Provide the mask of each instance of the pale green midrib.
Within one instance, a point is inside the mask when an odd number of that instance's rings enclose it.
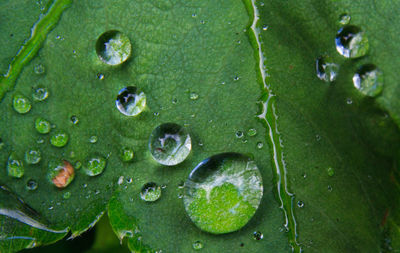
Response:
[[[53,29],[58,22],[64,10],[69,7],[73,0],[55,0],[49,8],[46,14],[40,18],[33,26],[31,30],[31,37],[24,44],[20,49],[17,54],[13,59],[9,66],[8,71],[6,74],[0,77],[0,102],[7,91],[11,90],[14,86],[16,81],[24,66],[31,61],[41,47],[44,42],[46,38],[48,33]]]
[[[274,168],[273,173],[276,183],[276,188],[279,202],[284,213],[285,219],[285,226],[288,230],[288,239],[293,252],[300,253],[302,250],[297,240],[297,225],[294,214],[293,206],[294,194],[290,193],[288,189],[286,166],[284,161],[282,147],[280,143],[280,134],[278,130],[274,104],[275,98],[267,82],[268,74],[266,73],[264,63],[265,59],[262,50],[262,46],[259,38],[260,36],[258,24],[259,17],[258,10],[255,3],[255,0],[243,0],[246,6],[250,15],[251,23],[248,28],[250,40],[256,52],[255,56],[258,62],[259,73],[262,85],[262,112],[258,116],[267,128],[268,132],[269,140],[273,153],[273,162]]]

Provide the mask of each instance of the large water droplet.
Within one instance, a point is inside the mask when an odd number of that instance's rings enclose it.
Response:
[[[96,156],[89,159],[83,169],[87,175],[92,176],[96,176],[102,173],[104,170],[106,166],[107,162],[105,158],[101,156]]]
[[[59,188],[64,188],[70,184],[74,178],[75,174],[74,168],[72,166],[69,162],[64,160],[65,161],[59,162],[50,162],[49,165],[48,172],[47,176],[50,182]]]
[[[174,123],[166,123],[161,125],[154,129],[150,136],[149,142],[149,146],[150,152],[153,158],[159,163],[164,165],[171,166],[178,164],[182,162],[186,159],[190,152],[192,147],[191,143],[191,139],[186,129],[179,125]]]
[[[39,150],[37,149],[30,149],[25,152],[25,161],[29,164],[36,164],[40,162],[41,158],[41,154]]]
[[[96,43],[96,51],[99,58],[105,63],[109,65],[118,65],[126,61],[130,57],[132,48],[129,38],[121,32],[116,30],[112,30],[104,33],[99,37]]]
[[[68,143],[69,137],[67,133],[61,130],[60,130],[51,135],[50,142],[53,146],[58,147],[63,147]]]
[[[364,56],[368,51],[369,47],[369,43],[367,38],[363,31],[358,26],[350,25],[346,25],[339,30],[337,34],[335,39],[336,47],[337,51],[342,55],[347,58],[356,58]]]
[[[50,132],[51,128],[51,126],[50,122],[40,117],[35,120],[35,128],[38,132],[42,134],[46,134]]]
[[[128,147],[124,147],[121,149],[121,153],[120,157],[123,162],[128,162],[132,161],[134,157],[134,153],[132,149]]]
[[[116,100],[116,105],[119,111],[125,115],[128,116],[135,116],[141,113],[144,109],[146,105],[146,95],[142,92],[138,91],[137,87],[133,86],[129,86],[120,90]]]
[[[24,174],[25,170],[23,164],[23,163],[21,160],[17,159],[16,155],[14,153],[9,156],[7,164],[7,172],[9,176],[17,178],[21,178]]]
[[[353,77],[353,81],[354,85],[362,94],[367,96],[374,97],[378,95],[382,92],[383,86],[383,77],[382,73],[375,65],[371,64],[365,64],[360,67],[354,75]]]
[[[326,56],[322,56],[316,59],[316,67],[317,77],[322,80],[326,82],[332,82],[336,79],[339,68],[339,67],[340,66],[333,62],[331,58]]]
[[[201,250],[204,246],[202,242],[200,241],[195,241],[192,245],[193,249],[196,250]]]
[[[15,111],[21,114],[23,114],[28,113],[31,109],[31,103],[29,99],[23,95],[19,94],[15,94],[13,98],[13,107]]]
[[[249,221],[256,211],[260,203],[263,193],[263,188],[261,175],[257,166],[249,157],[236,153],[224,153],[207,158],[194,168],[185,184],[184,206],[186,211],[191,219],[201,230],[216,234],[229,233],[237,230],[243,227]]]
[[[141,199],[147,202],[153,202],[157,200],[161,197],[162,191],[160,186],[153,182],[149,182],[144,185],[143,186],[141,190],[140,195]]]
[[[32,97],[34,101],[42,101],[46,100],[48,96],[48,92],[46,88],[39,87],[39,88],[34,89],[33,94],[32,92]]]
[[[26,185],[26,189],[30,191],[33,191],[37,189],[38,185],[36,181],[32,179],[31,179],[27,181]]]

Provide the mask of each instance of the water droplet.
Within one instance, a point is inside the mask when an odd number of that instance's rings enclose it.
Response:
[[[261,28],[265,31],[268,30],[268,26],[266,25],[265,25]]]
[[[80,161],[77,161],[74,166],[76,168],[74,169],[78,169],[77,170],[81,168],[82,164]]]
[[[332,82],[336,79],[339,68],[339,67],[340,66],[333,62],[331,58],[327,56],[322,56],[316,59],[316,67],[317,77],[322,80],[326,82]]]
[[[25,152],[25,161],[29,164],[36,164],[40,162],[41,158],[41,154],[39,150],[35,149],[30,149]]]
[[[75,125],[77,125],[79,121],[78,117],[74,115],[72,115],[70,119],[71,123]]]
[[[201,24],[205,24],[205,21],[203,20],[200,21]]]
[[[35,120],[35,128],[37,131],[38,132],[42,134],[46,134],[50,132],[51,128],[51,126],[50,122],[40,117]]]
[[[45,70],[45,68],[43,64],[38,64],[34,66],[34,72],[39,75],[44,74]]]
[[[350,105],[350,104],[354,103],[353,102],[351,98],[347,98],[346,101],[346,103]]]
[[[242,131],[237,131],[235,134],[237,138],[242,138],[244,135]]]
[[[194,250],[201,250],[204,246],[202,242],[201,241],[197,241],[193,243],[192,246]]]
[[[67,133],[61,130],[59,130],[52,134],[52,136],[50,138],[50,142],[53,146],[58,147],[63,147],[68,143],[69,137]]]
[[[253,234],[253,239],[258,241],[263,239],[263,234],[259,231],[255,231]]]
[[[259,149],[263,148],[263,144],[264,145],[262,142],[258,142],[257,145],[258,150]]]
[[[11,154],[8,159],[7,166],[7,172],[9,176],[17,178],[21,178],[24,174],[25,170],[23,164],[21,160],[17,159],[15,154]]]
[[[37,189],[38,185],[36,181],[32,179],[31,179],[27,181],[26,185],[26,189],[30,191],[33,191]]]
[[[383,86],[383,77],[382,73],[375,65],[371,64],[365,64],[360,67],[354,75],[353,78],[353,83],[356,89],[362,93],[362,94],[367,96],[374,97],[378,95],[382,92]]]
[[[162,191],[160,186],[153,182],[148,182],[150,183],[146,183],[142,188],[140,194],[141,199],[147,202],[153,202],[157,200],[161,197]]]
[[[34,90],[32,94],[32,97],[34,101],[38,101],[38,102],[46,100],[49,94],[48,93],[47,89],[42,87],[41,87],[34,89]]]
[[[305,172],[303,175],[304,180],[305,179],[307,178],[307,174]]]
[[[363,31],[359,27],[352,25],[347,25],[339,29],[335,39],[336,47],[337,51],[342,55],[347,58],[356,58],[364,56],[368,51],[369,47],[369,43],[367,38]]]
[[[128,87],[121,89],[118,94],[116,101],[116,105],[119,111],[123,114],[127,116],[135,116],[141,113],[144,109],[146,105],[146,97],[144,93],[139,91],[136,86],[128,86]]]
[[[133,149],[132,149],[128,147],[124,147],[121,149],[121,153],[120,157],[123,162],[129,162],[133,160],[134,156],[134,154]]]
[[[63,198],[65,199],[69,199],[71,197],[71,193],[70,192],[66,192],[63,194]]]
[[[197,165],[190,174],[184,186],[184,204],[186,212],[190,218],[201,230],[215,234],[229,233],[237,230],[243,227],[252,217],[256,211],[260,203],[263,193],[263,188],[261,175],[259,170],[255,163],[249,157],[236,153],[222,153],[211,157],[204,160]]]
[[[64,188],[70,184],[74,178],[75,174],[74,168],[72,166],[68,161],[64,160],[61,162],[51,162],[49,163],[48,172],[47,176],[50,182],[56,186],[58,188]]]
[[[190,99],[193,100],[197,100],[199,96],[197,93],[191,92],[190,95]]]
[[[248,129],[247,135],[250,136],[255,136],[257,134],[257,130],[253,128],[249,128],[251,129]]]
[[[329,184],[328,186],[328,191],[331,192],[333,190],[331,186]]]
[[[346,25],[350,23],[351,17],[351,16],[346,13],[342,14],[341,14],[339,18],[339,24],[342,25]]]
[[[320,141],[321,140],[321,136],[317,134],[315,137],[317,141]]]
[[[128,37],[121,32],[116,30],[112,30],[104,33],[99,37],[96,43],[96,51],[99,58],[105,63],[109,65],[118,65],[126,61],[130,57],[132,48],[131,43]]]
[[[23,114],[28,113],[31,109],[31,104],[30,100],[26,97],[20,94],[16,94],[13,98],[13,107],[15,111],[21,114]]]
[[[328,176],[332,177],[335,173],[333,168],[329,167],[327,170]]]
[[[87,175],[92,176],[96,176],[102,173],[106,166],[107,162],[105,158],[101,156],[96,156],[89,159],[83,169]]]
[[[0,139],[0,151],[5,145],[5,144],[1,138]]]
[[[194,12],[192,15],[193,19],[194,18],[197,16]]]
[[[98,141],[98,137],[96,136],[92,136],[89,138],[89,142],[93,144],[97,142]]]
[[[171,166],[176,165],[182,162],[186,159],[190,152],[192,147],[191,143],[191,139],[186,129],[179,125],[174,123],[166,123],[161,125],[154,129],[150,136],[149,142],[149,146],[150,152],[153,158],[159,163],[164,165]]]
[[[239,76],[235,76],[234,79],[234,81],[237,81],[241,78]]]
[[[132,183],[133,182],[133,178],[127,178],[126,180],[128,184]]]
[[[299,202],[298,200],[297,205],[299,208],[303,208],[304,206],[304,202],[300,201]]]
[[[99,73],[98,72],[97,77],[99,80],[104,80],[105,76],[103,75],[105,74]]]
[[[41,144],[45,143],[44,142],[44,139],[42,138],[38,138],[36,142],[36,143]]]
[[[178,101],[177,98],[173,98],[172,101],[173,104],[177,104]]]

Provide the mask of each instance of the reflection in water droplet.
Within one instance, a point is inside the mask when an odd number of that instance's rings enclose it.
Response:
[[[298,201],[297,204],[298,207],[300,208],[304,207],[304,202],[300,201]]]
[[[161,125],[154,129],[150,136],[149,143],[149,149],[152,156],[157,162],[164,165],[171,166],[176,165],[182,162],[186,159],[190,152],[192,147],[191,143],[191,139],[186,129],[179,125],[174,123],[166,123]]]
[[[97,142],[98,141],[98,137],[96,136],[92,136],[89,138],[89,142],[93,144]]]
[[[346,25],[339,30],[337,34],[335,39],[336,47],[337,51],[342,55],[347,58],[356,58],[364,56],[368,51],[369,47],[369,43],[367,38],[364,33],[359,27],[352,25]]]
[[[265,25],[261,28],[265,31],[269,28],[267,27],[269,26]]]
[[[257,134],[257,130],[253,128],[249,128],[251,129],[248,129],[247,135],[250,136],[255,136]]]
[[[30,191],[33,191],[37,189],[38,185],[36,181],[32,179],[31,179],[27,181],[26,185],[26,189]]]
[[[77,125],[79,121],[78,117],[74,115],[72,116],[71,116],[70,120],[72,124]]]
[[[146,97],[144,93],[139,91],[138,91],[137,87],[133,86],[128,86],[128,87],[121,89],[118,94],[116,101],[116,106],[119,111],[123,114],[127,116],[135,116],[141,113],[144,109],[146,105]]]
[[[257,231],[253,233],[253,239],[258,241],[263,239],[263,234],[259,231]]]
[[[123,162],[129,162],[133,160],[134,156],[134,154],[133,149],[132,149],[128,147],[124,147],[121,149],[121,153],[120,157]]]
[[[339,24],[342,25],[346,25],[350,23],[351,17],[351,16],[346,13],[345,13],[341,15],[340,14],[339,20]]]
[[[51,128],[51,126],[50,122],[40,117],[35,120],[35,128],[38,132],[42,134],[46,134],[50,132]]]
[[[332,177],[335,173],[333,168],[329,167],[327,170],[328,176]]]
[[[67,133],[61,130],[58,131],[52,134],[52,136],[50,138],[50,142],[53,146],[58,147],[63,147],[68,143],[69,137]]]
[[[371,64],[365,64],[360,67],[354,75],[353,78],[353,83],[356,89],[362,93],[362,94],[367,96],[374,97],[378,95],[382,92],[383,86],[383,77],[382,73],[375,65]]]
[[[324,56],[322,56],[316,59],[316,67],[317,77],[322,80],[326,82],[332,82],[336,79],[339,68],[339,65],[335,64],[330,57]]]
[[[157,200],[161,197],[162,191],[160,186],[153,182],[148,182],[150,183],[146,183],[142,188],[140,194],[141,199],[147,202],[153,202]]]
[[[262,177],[254,161],[246,156],[236,153],[222,153],[206,159],[196,166],[190,174],[184,186],[184,204],[186,212],[190,218],[201,230],[215,234],[229,233],[237,230],[243,227],[249,221],[256,211],[260,203],[263,194]]]
[[[34,101],[42,101],[46,100],[48,96],[48,92],[46,88],[39,87],[39,88],[34,89],[33,94],[32,92],[32,97]]]
[[[21,114],[23,114],[28,113],[31,109],[31,103],[29,99],[24,96],[20,94],[16,94],[13,98],[13,107],[15,111]]]
[[[23,164],[21,160],[17,159],[15,154],[14,153],[9,156],[7,164],[7,172],[9,176],[17,178],[21,178],[24,174],[25,170]]]
[[[40,162],[41,158],[41,154],[39,150],[35,149],[30,149],[25,152],[25,161],[29,164],[36,164]]]
[[[264,145],[262,142],[258,142],[257,145],[258,150],[259,149],[263,148],[263,144]]]
[[[104,74],[100,73],[99,74],[98,72],[97,77],[99,80],[104,80],[104,76],[105,78]]]
[[[234,81],[237,81],[241,78],[239,76],[235,76],[234,79]]]
[[[39,75],[42,74],[44,74],[45,70],[45,68],[43,64],[38,64],[34,66],[34,72]]]
[[[192,246],[194,250],[201,250],[204,246],[202,242],[201,241],[197,241],[193,243]]]
[[[101,156],[96,156],[89,159],[83,169],[87,175],[92,176],[96,176],[102,173],[106,166],[107,162],[105,158]]]
[[[72,166],[69,162],[64,160],[65,161],[59,162],[50,162],[48,168],[48,172],[47,176],[50,182],[56,186],[58,188],[64,188],[70,184],[74,178],[75,174],[74,168]]]
[[[132,48],[129,38],[121,32],[115,30],[111,30],[104,33],[99,37],[96,43],[96,51],[99,58],[105,63],[109,65],[118,65],[126,61],[130,57]]]

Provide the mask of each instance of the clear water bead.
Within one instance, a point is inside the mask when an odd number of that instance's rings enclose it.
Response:
[[[121,64],[127,60],[131,55],[132,48],[131,43],[128,37],[121,32],[116,30],[112,30],[104,33],[98,38],[96,45],[96,50],[97,54],[101,61],[109,65],[117,65]]]
[[[383,77],[382,73],[375,65],[371,64],[365,64],[360,67],[356,72],[353,77],[353,83],[356,89],[364,95],[372,97],[374,97],[378,95],[382,92],[383,86]]]
[[[144,93],[139,91],[138,91],[137,87],[133,86],[128,86],[128,87],[121,89],[118,94],[116,101],[116,106],[119,111],[123,114],[127,116],[136,116],[140,114],[144,109],[146,105],[146,97]]]
[[[152,156],[157,162],[164,165],[171,166],[176,165],[184,161],[190,153],[192,147],[191,140],[190,136],[185,128],[177,124],[173,123],[166,123],[161,125],[154,129],[150,136],[149,143],[149,149]]]
[[[160,186],[153,182],[149,182],[144,185],[143,186],[141,190],[140,195],[141,199],[147,202],[153,202],[157,200],[161,197],[162,191]]]
[[[343,56],[347,58],[356,58],[361,57],[367,54],[369,47],[369,43],[367,38],[364,32],[358,26],[350,25],[346,25],[339,30],[336,36],[335,41],[337,51]]]
[[[322,56],[316,59],[316,69],[317,77],[322,80],[326,82],[332,82],[336,79],[339,68],[339,65],[333,62],[331,58],[326,56]]]

